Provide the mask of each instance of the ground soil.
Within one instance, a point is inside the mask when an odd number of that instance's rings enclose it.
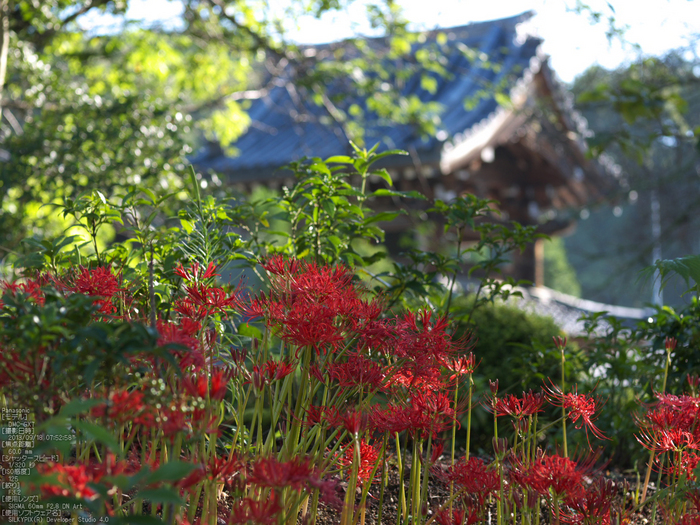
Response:
[[[374,497],[368,497],[365,518],[365,525],[397,525],[397,512],[399,508],[399,500],[400,488],[398,467],[394,464],[389,464],[388,484],[385,488],[381,524],[378,520],[380,486],[375,484],[370,493]],[[634,493],[636,489],[636,479],[631,479],[619,472],[607,471],[602,475],[616,482],[620,489],[619,493],[620,503],[624,502],[627,509],[632,509],[634,505]],[[429,518],[438,507],[449,498],[449,488],[436,479],[432,479],[428,493],[429,508],[423,510]],[[626,525],[667,525],[659,514],[652,524],[652,506],[646,506],[640,511],[628,514]],[[339,515],[337,510],[321,504],[316,517],[316,525],[336,525],[340,523]],[[496,523],[495,504],[488,509],[486,524]],[[543,504],[540,525],[550,524],[548,509]],[[648,492],[648,497],[654,493],[655,489],[652,484]],[[408,475],[404,486],[408,489]],[[521,523],[519,517],[515,523]]]
[[[379,520],[379,507],[380,483],[374,483],[367,500],[364,524],[369,525],[396,525],[400,494],[399,471],[395,462],[389,462],[388,483],[385,488],[381,522]],[[623,473],[612,470],[601,473],[605,478],[613,480],[619,488],[619,501],[629,511],[624,522],[627,525],[668,525],[659,512],[652,522],[653,507],[649,505],[636,512],[630,511],[634,506],[634,499],[637,483],[635,478],[626,477]],[[429,503],[428,508],[424,510],[429,518],[440,505],[448,499],[450,489],[434,477],[429,485],[428,498]],[[315,519],[316,525],[338,525],[340,521],[340,514],[337,509],[320,503]],[[232,503],[224,493],[219,505],[220,514],[219,525],[225,525]],[[486,524],[496,523],[495,504],[488,508]],[[549,511],[543,504],[540,525],[552,524],[549,518]],[[312,517],[308,515],[305,520],[300,517],[298,524],[302,525],[313,523]],[[648,498],[654,494],[655,489],[652,483],[648,492]],[[408,489],[408,473],[405,475],[405,490]],[[344,490],[347,486],[341,482],[340,489]],[[515,524],[520,524],[520,519],[516,518]],[[358,488],[358,506],[360,501]]]

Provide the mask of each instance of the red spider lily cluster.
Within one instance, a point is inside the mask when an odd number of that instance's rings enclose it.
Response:
[[[606,439],[594,423],[601,401],[586,393],[566,392],[553,383],[540,391],[498,396],[498,381],[491,382],[491,395],[480,398],[495,419],[509,418],[515,426],[514,440],[496,439],[493,454],[486,456],[444,460],[442,439],[469,420],[476,363],[469,338],[453,339],[448,318],[427,309],[393,315],[354,278],[352,270],[274,256],[261,264],[269,278],[270,291],[248,298],[240,288],[218,285],[215,263],[195,264],[173,270],[171,300],[155,320],[158,349],[133,355],[115,366],[116,378],[89,385],[78,383],[72,394],[87,407],[74,422],[78,445],[62,461],[41,466],[37,490],[45,497],[68,496],[95,505],[102,501],[104,513],[122,515],[144,513],[179,523],[296,523],[297,519],[311,521],[322,503],[338,510],[342,525],[351,525],[363,518],[368,496],[376,500],[394,463],[411,484],[398,511],[416,522],[428,523],[428,484],[431,477],[450,488],[450,498],[429,498],[436,523],[484,523],[489,509],[535,523],[545,501],[553,520],[575,523],[611,523],[625,512],[613,503],[619,487],[597,480],[594,455],[579,460],[543,450],[537,419],[561,406],[575,426],[596,438]],[[143,322],[148,305],[139,304],[122,275],[107,266],[5,284],[5,292],[42,306],[50,297],[43,292],[50,285],[61,295],[82,294],[93,299],[92,323]],[[658,394],[658,404],[642,417],[639,441],[650,450],[677,454],[663,467],[670,476],[691,475],[698,463],[697,397]],[[29,352],[10,346],[0,354],[0,388],[7,392],[21,382],[49,391],[53,388],[56,372],[44,347]],[[139,494],[157,495],[169,488],[165,504],[145,504]],[[233,333],[242,320],[260,331],[261,337]],[[55,401],[58,410],[71,400],[61,395]],[[114,437],[116,447],[97,428]]]
[[[659,469],[669,474],[672,478],[677,479],[682,475],[691,481],[696,479],[695,469],[700,461],[700,430],[697,425],[700,421],[700,398],[690,395],[674,395],[663,393],[656,393],[657,402],[653,405],[648,407],[644,415],[637,418],[639,430],[635,437],[643,447],[651,451]],[[662,463],[663,456],[668,459]]]

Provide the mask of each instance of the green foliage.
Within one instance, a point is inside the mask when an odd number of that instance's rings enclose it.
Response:
[[[571,89],[577,97],[576,108],[588,121],[588,128],[596,135],[588,140],[594,154],[604,151],[608,156],[605,163],[618,174],[618,184],[608,189],[612,204],[590,210],[590,217],[580,221],[575,232],[565,239],[569,259],[575,268],[585,297],[607,303],[641,307],[652,300],[651,287],[636,282],[638,271],[654,262],[654,258],[672,259],[697,253],[698,216],[691,211],[698,207],[698,179],[696,169],[699,157],[697,146],[699,136],[695,131],[700,125],[700,99],[696,87],[698,61],[678,51],[662,57],[647,58],[613,71],[607,71],[599,67],[591,68],[578,78]],[[664,291],[664,301],[676,307],[682,306],[683,284],[680,279],[672,279]],[[653,232],[651,208],[658,203],[660,236],[656,240]],[[629,105],[622,116],[615,108],[624,103]],[[661,249],[661,256],[653,254],[655,249]]]
[[[567,254],[563,239],[557,237],[551,239],[544,244],[544,284],[550,288],[577,297],[581,297],[581,288],[577,278],[575,270],[568,261]]]
[[[555,377],[559,376],[560,354],[552,346],[552,337],[562,335],[561,330],[551,318],[527,312],[515,306],[499,301],[475,309],[471,315],[474,300],[473,296],[463,296],[456,299],[452,313],[455,320],[455,329],[457,334],[466,334],[471,332],[475,340],[474,352],[481,360],[479,375],[486,379],[499,380],[499,391],[518,394],[521,390],[538,389],[546,377]]]
[[[584,348],[583,370],[588,371],[586,382],[590,388],[594,388],[606,401],[607,410],[603,412],[599,421],[601,428],[606,428],[611,439],[609,446],[615,453],[615,459],[619,464],[630,465],[637,461],[646,461],[648,455],[634,450],[632,436],[637,427],[626,415],[642,410],[641,404],[655,402],[655,393],[661,392],[666,377],[666,392],[679,394],[687,391],[686,381],[688,377],[700,374],[700,361],[696,352],[700,339],[700,302],[695,294],[690,303],[677,311],[669,306],[657,306],[649,318],[627,327],[620,321],[601,312],[584,317],[588,338]],[[676,268],[685,273],[688,269],[683,259],[671,261],[659,261],[660,265],[669,270]],[[670,355],[670,361],[666,370],[666,341],[670,338],[677,340],[677,345]],[[655,267],[648,267],[646,273],[654,272]],[[690,290],[696,292],[695,287]]]
[[[126,364],[130,358],[145,351],[155,356],[160,354],[154,350],[157,334],[142,325],[128,322],[94,322],[95,307],[93,298],[80,294],[73,294],[67,297],[49,288],[45,293],[45,303],[41,305],[30,299],[28,295],[6,293],[2,298],[5,307],[0,326],[0,339],[5,349],[21,349],[21,356],[12,355],[13,350],[7,350],[6,359],[22,359],[28,362],[43,362],[46,366],[28,372],[31,376],[24,387],[9,394],[17,404],[31,408],[41,421],[55,413],[58,407],[98,384],[111,385],[121,381],[118,365]],[[38,395],[36,385],[42,385]]]
[[[670,278],[674,276],[678,276],[682,278],[688,288],[696,293],[700,292],[700,256],[696,255],[690,255],[685,257],[669,260],[659,260],[655,261],[654,265],[645,269],[641,274],[641,279],[657,278],[656,274],[661,281],[661,287],[662,289],[667,285]],[[691,281],[694,283],[691,288]]]
[[[476,384],[475,390],[485,396],[488,391],[488,380],[498,380],[499,393],[519,395],[524,391],[531,389],[539,391],[547,379],[560,376],[561,355],[552,343],[552,337],[562,335],[561,328],[550,318],[527,312],[514,305],[497,301],[474,308],[475,296],[460,296],[455,299],[451,312],[456,337],[472,336],[475,342],[473,350],[479,364],[474,377]],[[493,420],[484,409],[474,412],[473,426],[476,446],[488,451],[490,445],[489,440],[478,436],[490,436]],[[569,345],[567,351],[567,376],[571,379],[578,377],[581,363],[580,357],[574,345]]]
[[[502,276],[502,266],[508,262],[510,254],[516,250],[523,251],[528,244],[547,236],[536,233],[537,226],[524,226],[514,221],[509,224],[501,224],[489,219],[499,214],[493,208],[495,201],[479,198],[471,194],[466,194],[449,203],[438,199],[430,211],[438,213],[444,222],[444,232],[456,231],[456,256],[452,258],[445,258],[436,271],[453,276],[444,306],[445,313],[449,312],[457,275],[464,261],[469,261],[470,265],[467,273],[469,277],[478,276],[480,281],[471,307],[472,311],[487,303],[493,303],[496,297],[506,299],[511,295],[520,296],[518,291],[513,291],[514,287],[525,283],[516,281],[510,276]],[[470,232],[478,236],[478,240],[464,248],[465,235]],[[469,314],[463,322],[469,323]]]
[[[1,78],[4,158],[0,166],[0,207],[2,214],[0,244],[13,250],[30,230],[44,230],[53,220],[36,212],[36,208],[99,189],[108,201],[119,194],[122,185],[142,185],[151,189],[182,190],[186,184],[180,176],[194,144],[201,134],[227,148],[251,123],[246,113],[248,100],[260,98],[281,81],[294,85],[299,99],[319,106],[319,110],[301,109],[300,119],[314,119],[335,125],[360,145],[368,122],[412,125],[419,135],[434,134],[439,122],[439,106],[402,94],[402,87],[417,71],[428,71],[427,84],[445,74],[444,45],[424,47],[413,57],[419,36],[408,31],[398,3],[381,1],[368,6],[368,15],[375,27],[386,29],[386,46],[371,46],[363,39],[351,40],[314,54],[279,39],[286,23],[273,12],[256,9],[251,2],[198,0],[188,2],[182,20],[165,29],[126,23],[122,18],[130,2],[51,0],[44,2],[9,0],[0,18],[8,22],[10,38],[1,51],[9,53],[7,75]],[[104,34],[81,30],[81,16],[98,12],[116,16],[117,24]],[[311,9],[306,2],[291,0],[285,12],[292,18]],[[346,7],[343,2],[319,2],[312,10],[317,14]],[[361,105],[354,102],[359,95],[369,102]]]

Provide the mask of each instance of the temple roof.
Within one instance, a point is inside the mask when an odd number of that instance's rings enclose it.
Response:
[[[400,124],[374,124],[365,128],[365,142],[370,145],[380,141],[383,149],[401,149],[411,152],[411,156],[387,157],[382,166],[399,170],[433,165],[437,173],[455,175],[461,180],[472,179],[464,188],[472,192],[476,178],[484,193],[511,195],[519,188],[523,199],[535,204],[535,215],[571,207],[580,207],[600,198],[610,181],[610,173],[598,163],[586,159],[585,123],[573,110],[572,103],[550,69],[540,49],[541,40],[523,30],[534,13],[528,12],[513,17],[426,32],[413,47],[413,52],[439,42],[448,76],[424,71],[417,73],[406,82],[402,90],[404,96],[416,95],[423,103],[438,103],[440,108],[440,130],[432,136],[421,135],[413,126]],[[267,182],[289,176],[279,168],[303,157],[326,157],[350,153],[347,138],[323,118],[327,110],[303,99],[293,84],[282,80],[262,98],[254,101],[249,110],[252,126],[234,145],[241,155],[229,157],[217,143],[209,143],[191,159],[198,170],[222,173],[227,184]],[[435,79],[434,89],[426,90],[420,78],[427,74]],[[367,39],[369,46],[387,45],[384,39]],[[357,97],[349,102],[363,104]],[[324,45],[309,49],[322,50]]]
[[[459,136],[493,114],[499,106],[493,93],[484,94],[495,85],[514,86],[530,69],[537,57],[540,39],[532,37],[518,39],[517,24],[531,18],[532,12],[514,17],[439,30],[447,37],[447,42],[443,47],[448,53],[446,68],[451,73],[450,78],[433,74],[438,85],[432,94],[421,87],[420,77],[411,79],[402,90],[403,95],[417,94],[422,102],[437,102],[443,107],[441,129],[437,137],[419,137],[411,126],[372,126],[365,130],[365,139],[368,144],[380,141],[388,147],[417,151],[423,156],[431,156],[439,159],[443,144],[451,137]],[[294,118],[302,112],[292,90],[284,85],[277,85],[264,97],[253,102],[249,110],[252,126],[234,145],[242,154],[234,158],[224,155],[216,148],[200,152],[193,160],[200,169],[212,169],[219,172],[238,173],[237,178],[248,172],[274,169],[305,156],[327,157],[346,152],[349,148],[346,140],[315,119]],[[325,110],[312,103],[303,103],[304,113],[321,117]],[[439,31],[431,31],[423,43],[414,45],[415,49],[435,43]],[[465,101],[476,101],[467,108]],[[477,52],[465,54],[466,48]]]

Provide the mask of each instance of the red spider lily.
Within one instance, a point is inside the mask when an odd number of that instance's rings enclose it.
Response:
[[[585,476],[591,473],[598,455],[593,455],[578,461],[567,457],[563,457],[556,454],[550,456],[542,454],[533,463],[526,467],[518,464],[512,473],[513,479],[519,484],[532,489],[541,495],[547,497],[553,494],[556,499],[567,496],[577,497],[583,489],[582,482]]]
[[[465,513],[464,509],[457,509],[455,508],[450,511],[450,507],[446,506],[443,508],[435,511],[435,521],[440,525],[463,525],[465,518]]]
[[[262,365],[254,365],[251,374],[250,374],[253,385],[258,392],[266,385],[276,380],[280,380],[292,373],[295,369],[295,365],[293,363],[286,361],[277,361],[270,359]]]
[[[184,411],[177,401],[156,411],[154,422],[163,431],[163,435],[170,438],[179,433],[191,434],[192,430],[192,422],[188,412]]]
[[[252,523],[259,525],[272,525],[276,524],[283,509],[277,499],[275,492],[271,492],[268,496],[258,500],[248,497],[236,500],[231,509],[228,521],[228,525],[245,525]]]
[[[207,464],[206,469],[207,477],[211,480],[222,480],[228,483],[232,477],[244,470],[245,464],[238,456],[234,455],[233,457],[212,457]]]
[[[332,364],[327,367],[329,375],[332,379],[338,382],[341,387],[346,388],[353,388],[360,387],[366,392],[380,390],[383,388],[385,375],[381,366],[377,363],[361,355],[353,354],[348,357],[347,363],[336,363]]]
[[[49,389],[51,373],[51,367],[47,366],[49,362],[49,358],[43,349],[36,350],[33,355],[28,355],[24,352],[18,350],[5,348],[0,347],[0,386],[8,386],[14,383],[19,384],[35,384],[41,380],[40,387]]]
[[[196,304],[188,298],[176,300],[173,307],[174,310],[182,315],[184,319],[188,319],[199,323],[206,318],[208,313],[207,308],[202,305]]]
[[[523,393],[522,398],[519,398],[514,395],[509,394],[502,398],[494,398],[491,409],[497,417],[507,415],[519,419],[534,415],[542,411],[542,407],[545,401],[545,397],[543,393],[535,393],[531,390],[527,393]]]
[[[360,290],[353,280],[352,272],[344,266],[331,267],[299,262],[286,262],[276,257],[265,265],[270,271],[271,290],[269,295],[260,295],[246,310],[246,314],[263,317],[270,328],[275,330],[278,336],[287,342],[298,347],[310,347],[315,349],[318,354],[334,351],[350,331],[381,313],[381,309],[360,300]]]
[[[687,499],[692,505],[694,507],[695,513],[700,513],[700,488],[696,485],[686,489],[685,495]]]
[[[205,271],[199,271],[203,267],[197,262],[193,262],[189,269],[185,269],[181,264],[175,269],[174,273],[187,281],[194,281],[195,283],[221,275],[216,273],[215,274],[216,266],[212,261],[210,262]]]
[[[699,385],[700,387],[700,375],[696,374],[694,375],[688,374],[687,377],[687,381],[691,390],[691,392],[696,393],[698,390]]]
[[[108,399],[105,403],[96,406],[91,409],[91,414],[93,417],[104,418],[111,423],[118,425],[122,425],[135,420],[148,409],[144,401],[144,393],[138,390],[132,390],[130,391],[125,388],[118,388],[110,392]]]
[[[460,462],[449,468],[446,477],[446,481],[454,483],[456,490],[460,492],[464,492],[466,496],[471,502],[473,507],[477,509],[484,508],[485,503],[489,496],[498,494],[501,482],[498,470],[487,465],[483,460],[472,457],[469,460]]]
[[[464,355],[452,360],[447,364],[447,368],[454,373],[449,378],[450,382],[463,375],[472,375],[477,365],[472,351],[468,355]]]
[[[588,395],[584,394],[578,394],[575,386],[573,393],[564,394],[560,388],[552,383],[552,388],[545,387],[547,397],[552,404],[556,406],[563,406],[566,411],[567,416],[575,425],[577,429],[585,427],[586,435],[590,448],[590,441],[587,436],[589,430],[593,435],[599,439],[609,439],[595,426],[593,422],[596,417],[596,404],[599,400]]]
[[[357,481],[362,484],[370,480],[379,459],[379,449],[362,439],[359,444],[359,459]],[[356,451],[354,443],[351,443],[346,449],[344,457],[339,458],[339,462],[342,466],[347,467],[348,478],[352,471],[352,467]]]
[[[178,489],[186,490],[198,484],[207,478],[207,470],[204,465],[199,465],[193,470],[185,477],[176,482],[175,485]]]
[[[655,396],[658,400],[658,406],[664,406],[679,411],[692,414],[696,414],[700,409],[700,398],[687,395],[676,395],[658,392],[660,393],[655,393]]]
[[[112,299],[119,293],[123,291],[116,276],[112,274],[110,267],[99,267],[92,269],[80,267],[79,273],[68,281],[64,281],[57,278],[53,279],[55,285],[60,289],[75,293],[79,293],[91,297],[98,297],[93,303],[99,307],[98,312],[102,314],[111,314],[116,312],[116,308],[112,303]]]
[[[405,431],[408,427],[408,419],[404,414],[404,409],[394,406],[390,406],[386,408],[382,408],[378,405],[373,405],[368,413],[369,427],[380,433],[388,432],[393,435],[395,433]]]
[[[199,321],[207,316],[218,313],[225,313],[228,309],[241,309],[240,290],[236,289],[233,293],[229,294],[219,287],[209,287],[202,284],[186,287],[187,297],[176,302],[175,310],[192,319]]]
[[[565,337],[557,336],[553,336],[553,340],[556,348],[561,351],[562,350],[566,347],[567,343],[567,338]]]
[[[318,482],[318,477],[308,458],[295,458],[286,462],[279,461],[277,458],[271,457],[268,458],[262,457],[255,460],[249,468],[248,478],[248,482],[256,485],[260,487],[279,488],[279,489],[290,488],[294,490],[301,490],[311,483],[314,484]]]
[[[197,375],[185,376],[182,379],[182,386],[190,395],[205,399],[208,391],[210,400],[221,401],[225,396],[228,389],[228,384],[233,374],[232,370],[224,368],[217,368],[210,373],[201,372]]]
[[[269,273],[280,276],[291,275],[295,275],[299,270],[300,262],[295,259],[287,259],[280,255],[274,255],[265,260],[260,262],[261,266]]]
[[[700,525],[700,514],[694,513],[686,513],[676,520],[673,521],[673,525]]]
[[[618,493],[618,489],[613,481],[609,480],[600,479],[589,487],[577,494],[568,496],[565,501],[569,510],[564,510],[564,514],[561,518],[563,522],[584,525],[611,525],[612,521],[612,505]],[[624,519],[617,522],[624,523]]]
[[[430,464],[432,465],[436,463],[442,454],[444,450],[444,444],[441,442],[437,442],[433,444],[431,453]]]
[[[665,349],[669,352],[671,352],[675,350],[678,342],[677,339],[673,338],[666,337],[665,340]]]
[[[359,339],[358,348],[362,349],[366,349],[383,354],[388,354],[396,347],[396,330],[389,319],[373,319],[363,323],[362,326],[355,328]]]
[[[338,408],[334,406],[311,406],[307,409],[305,425],[311,426],[322,423],[328,424],[330,426],[339,426],[341,423],[342,416]]]
[[[696,419],[694,410],[681,410],[669,405],[659,403],[657,406],[645,414],[643,418],[636,417],[638,426],[651,432],[675,429],[683,431],[690,432],[696,428]]]
[[[295,371],[295,364],[289,361],[275,361],[271,359],[266,361],[264,365],[265,372],[270,381],[283,379]]]
[[[379,431],[388,431],[392,433],[400,432],[407,430],[414,435],[420,432],[423,437],[430,435],[435,436],[453,423],[454,419],[454,411],[447,396],[441,392],[428,391],[424,392],[416,391],[411,398],[409,406],[404,407],[389,405],[385,410],[374,408],[370,414],[370,420],[373,426]]]
[[[686,431],[681,428],[673,428],[665,429],[657,427],[652,427],[649,429],[643,429],[640,433],[635,435],[637,441],[649,450],[668,452],[683,452],[688,449],[696,450],[700,450],[700,440],[691,433]]]
[[[325,305],[300,305],[294,305],[287,314],[284,325],[279,334],[280,338],[293,345],[300,347],[313,347],[319,355],[326,348],[335,349],[339,343],[344,342],[344,336],[341,327],[337,326],[335,318],[332,313]]]
[[[18,293],[18,292],[26,294],[35,301],[37,305],[42,306],[45,304],[45,297],[43,292],[41,289],[43,279],[28,279],[23,283],[15,283],[3,282],[2,286],[5,290],[14,294]]]
[[[432,312],[425,310],[416,315],[410,311],[397,321],[397,344],[395,352],[396,356],[407,361],[406,366],[416,378],[428,375],[434,375],[434,370],[450,363],[459,345],[451,340],[451,336],[447,333],[448,321],[446,317],[436,319],[434,323],[431,323]]]
[[[684,474],[689,481],[696,481],[695,470],[700,463],[700,457],[697,453],[685,451],[684,453],[680,455],[680,461],[676,464],[668,467],[668,472],[677,477],[679,477]]]
[[[38,463],[37,468],[40,474],[55,477],[57,484],[48,482],[45,482],[40,485],[40,489],[44,497],[60,496],[73,497],[80,499],[92,500],[98,497],[98,493],[88,485],[99,481],[86,465],[82,464],[76,465],[62,465],[51,462],[49,463]]]
[[[427,392],[445,390],[449,386],[445,384],[443,376],[440,373],[439,367],[431,367],[422,371],[419,375],[415,375],[411,369],[405,369],[408,368],[404,366],[398,370],[394,369],[393,374],[389,373],[386,382],[386,387],[407,389],[411,391]]]
[[[171,344],[187,347],[190,351],[182,351],[174,350],[173,353],[178,358],[181,371],[193,367],[200,370],[205,364],[205,359],[199,348],[199,341],[193,336],[199,331],[201,327],[200,323],[187,318],[183,318],[179,325],[158,321],[157,327],[160,337],[157,342],[157,346],[163,346]]]
[[[350,409],[340,416],[338,423],[341,423],[344,428],[353,436],[357,436],[363,432],[367,428],[369,419],[368,420],[368,415],[360,410]]]
[[[191,417],[193,431],[202,434],[207,434],[211,436],[220,437],[221,433],[219,426],[219,417],[217,413],[211,413],[210,411],[201,409],[195,409]]]

